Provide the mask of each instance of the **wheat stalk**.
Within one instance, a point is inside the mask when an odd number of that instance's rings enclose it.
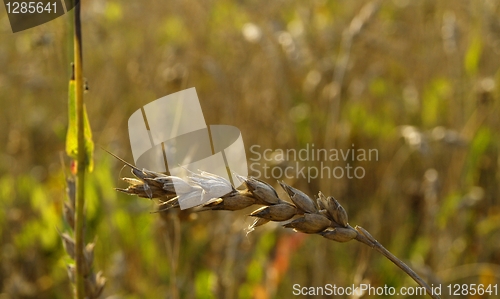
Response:
[[[63,209],[63,215],[68,227],[68,232],[60,233],[64,248],[70,258],[76,262],[77,257],[76,242],[74,237],[75,233],[76,219],[75,215],[76,195],[77,190],[75,177],[72,175],[66,175],[66,185],[67,201],[64,202]],[[83,280],[83,290],[86,298],[91,299],[95,299],[99,298],[103,291],[106,283],[106,279],[101,271],[94,273],[93,267],[94,255],[95,241],[86,244],[82,250],[81,256],[82,264],[81,269]],[[67,265],[67,270],[70,281],[75,285],[77,275],[75,263]],[[64,165],[63,159],[61,158],[62,164]],[[82,226],[86,226],[84,222]]]
[[[192,173],[187,182],[181,178],[143,169],[142,170],[112,154],[118,159],[130,167],[135,178],[121,178],[130,185],[126,189],[114,188],[129,195],[136,195],[143,198],[156,199],[160,200],[159,211],[179,208],[179,201],[184,201],[192,203],[200,202],[200,204],[192,208],[193,211],[220,210],[237,211],[255,205],[263,206],[249,214],[256,220],[249,228],[250,231],[270,221],[280,222],[287,221],[283,227],[292,229],[297,232],[320,235],[327,239],[339,242],[344,242],[355,240],[371,247],[379,252],[399,267],[421,286],[425,288],[429,296],[435,299],[441,298],[434,294],[430,286],[409,267],[385,248],[366,230],[359,226],[351,227],[348,222],[348,216],[345,210],[337,200],[331,196],[326,196],[319,192],[316,202],[303,192],[282,182],[278,182],[288,195],[290,201],[286,201],[280,198],[272,186],[260,180],[250,177],[246,178],[236,175],[241,181],[244,187],[243,189],[235,189],[225,178],[206,172]],[[230,192],[222,196],[213,196],[218,190],[228,190],[229,187]],[[201,203],[203,199],[211,198],[206,202]]]
[[[61,237],[65,250],[74,263],[66,265],[70,280],[74,286],[74,299],[96,299],[102,294],[106,281],[101,271],[94,273],[93,266],[95,242],[85,243],[84,233],[86,221],[85,216],[85,176],[92,158],[88,153],[88,144],[92,143],[90,135],[85,132],[85,108],[83,98],[84,87],[82,46],[81,9],[80,4],[73,1],[74,6],[73,27],[73,44],[74,64],[72,64],[72,74],[69,86],[69,122],[66,149],[68,154],[74,159],[76,174],[66,177],[68,201],[64,202],[63,214],[68,226],[68,232],[61,233]],[[73,117],[77,121],[73,124],[71,120]],[[76,136],[71,135],[74,129],[76,132]],[[73,148],[73,143],[76,143],[76,148]],[[74,152],[76,149],[76,157]]]
[[[97,299],[102,294],[106,281],[106,280],[101,271],[94,273],[93,266],[95,242],[91,242],[86,244],[82,251],[82,265],[83,289],[86,298],[93,299]],[[73,232],[74,236],[75,224],[75,198],[76,188],[74,176],[68,176],[66,179],[67,187],[68,201],[64,202],[63,213],[64,218],[69,227],[69,231]],[[64,249],[72,260],[77,261],[76,243],[75,238],[70,233],[61,233]],[[67,267],[68,275],[72,283],[75,284],[77,275],[75,264],[68,264]]]

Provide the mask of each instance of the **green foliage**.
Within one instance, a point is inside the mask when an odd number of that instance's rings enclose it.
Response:
[[[111,22],[116,22],[122,19],[123,15],[123,13],[122,4],[116,1],[107,1],[105,5],[105,9],[104,13],[107,20]]]
[[[439,212],[439,214],[437,220],[437,224],[440,229],[444,229],[447,224],[452,223],[452,217],[456,215],[456,212],[459,207],[460,200],[462,199],[461,195],[457,193],[453,193],[455,194],[450,194],[443,199],[443,203]]]
[[[447,104],[449,95],[451,91],[451,87],[447,79],[443,78],[435,78],[429,85],[425,90],[423,95],[422,112],[422,123],[424,127],[429,128],[433,126],[446,124],[447,120],[443,118],[442,111],[445,111],[450,108]]]
[[[483,42],[481,37],[475,34],[472,38],[467,50],[464,61],[464,66],[466,71],[468,75],[475,75],[478,70],[482,52],[483,48]]]
[[[212,299],[216,298],[212,291],[216,283],[217,278],[215,274],[215,273],[209,271],[203,270],[197,272],[197,274],[195,279],[196,293],[196,297],[202,299]]]
[[[170,44],[181,45],[186,43],[189,36],[186,32],[189,29],[185,25],[181,17],[173,16],[165,19],[159,27],[161,32],[160,33],[161,38],[165,40],[164,44]]]
[[[377,113],[368,109],[363,105],[356,103],[352,103],[346,106],[346,114],[348,119],[350,123],[354,128],[355,131],[361,133],[366,136],[372,138],[383,138],[387,137],[392,134],[395,126],[393,122],[390,118],[384,117],[382,113]]]
[[[471,143],[471,144],[466,165],[466,181],[468,184],[472,184],[477,181],[482,162],[483,156],[490,145],[493,138],[492,133],[489,128],[483,127],[478,130]]]

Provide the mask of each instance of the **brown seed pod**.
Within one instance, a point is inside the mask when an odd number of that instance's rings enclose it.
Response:
[[[262,207],[255,211],[249,215],[252,216],[269,220],[274,221],[285,221],[292,218],[297,213],[297,209],[293,205],[286,203],[280,203],[282,204],[277,204],[265,207]]]
[[[140,180],[136,178],[127,178],[125,177],[120,179],[126,182],[130,185],[136,186],[134,185],[140,185],[144,184],[144,181],[142,180]]]
[[[319,209],[319,213],[326,217],[332,221],[333,226],[338,226],[340,225],[335,225],[336,223],[328,210],[328,201],[321,191],[318,193],[318,197],[316,201]]]
[[[163,183],[160,182],[164,180],[165,179],[160,177],[156,177],[154,178],[145,178],[143,179],[144,183],[148,184],[149,186],[161,189],[163,188]]]
[[[143,183],[139,185],[130,185],[128,188],[124,189],[119,188],[115,188],[115,190],[123,192],[129,194],[134,194],[139,196],[140,197],[152,199],[153,198],[158,198],[164,196],[166,192],[162,189],[155,186],[151,187],[147,183]]]
[[[276,191],[272,186],[267,183],[252,177],[245,178],[241,176],[237,175],[240,180],[244,182],[247,188],[257,200],[257,204],[269,205],[273,205],[277,204],[281,202]]]
[[[341,226],[343,227],[347,227],[348,223],[348,216],[346,211],[345,210],[336,199],[330,196],[326,199],[327,203],[327,209],[330,214],[335,222]]]
[[[356,238],[356,237],[358,233],[354,229],[350,228],[345,228],[339,227],[332,230],[327,230],[319,233],[319,234],[328,239],[339,242],[346,242]]]
[[[329,219],[330,220],[332,220],[327,210],[323,209],[322,209],[318,211],[318,215],[319,214]]]
[[[283,189],[286,191],[290,198],[297,207],[304,212],[313,214],[318,212],[317,206],[311,198],[301,191],[292,187],[288,185],[283,182],[279,182]]]
[[[330,226],[331,222],[329,219],[319,214],[315,214],[305,213],[303,217],[298,218],[289,223],[284,225],[285,228],[292,228],[296,231],[299,231],[305,233],[311,234],[320,232],[324,230]]]
[[[114,156],[121,161],[131,168],[131,171],[134,176],[139,179],[142,180],[147,179],[145,178],[153,179],[159,176],[165,176],[164,174],[144,169],[140,169],[135,166],[112,154]]]
[[[251,197],[241,195],[238,193],[233,194],[235,195],[230,196],[226,196],[222,198],[214,198],[205,203],[202,207],[202,210],[226,210],[233,211],[240,210],[255,204],[255,199]]]
[[[318,193],[317,204],[320,210],[327,210],[328,204],[327,199],[323,194],[321,191]]]

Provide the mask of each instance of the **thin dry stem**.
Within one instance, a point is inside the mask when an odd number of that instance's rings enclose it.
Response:
[[[429,285],[421,278],[408,266],[389,251],[376,240],[370,233],[360,226],[356,226],[356,230],[358,231],[360,235],[363,235],[364,239],[371,243],[371,247],[376,250],[388,259],[390,260],[401,269],[410,276],[413,280],[426,289],[428,295],[435,299],[441,298],[437,295],[433,294],[433,292]],[[362,242],[366,244],[363,240]]]

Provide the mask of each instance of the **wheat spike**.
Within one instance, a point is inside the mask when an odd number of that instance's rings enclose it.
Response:
[[[121,161],[131,168],[135,178],[123,178],[129,185],[126,189],[116,188],[117,191],[145,198],[159,198],[161,202],[159,207],[161,211],[179,208],[179,200],[187,200],[194,203],[199,202],[200,204],[190,209],[194,211],[220,210],[235,211],[244,209],[254,205],[263,206],[249,214],[257,219],[248,229],[249,233],[260,226],[272,221],[277,222],[292,220],[284,224],[284,228],[291,228],[298,232],[320,235],[329,240],[340,242],[357,241],[367,245],[381,253],[404,271],[420,285],[426,288],[428,295],[435,299],[441,298],[434,294],[428,284],[419,277],[414,271],[384,248],[370,233],[363,228],[358,226],[354,228],[349,225],[347,212],[333,196],[326,196],[319,192],[316,202],[303,192],[283,182],[278,182],[289,197],[290,201],[280,199],[275,189],[267,183],[251,177],[247,178],[237,175],[238,179],[242,181],[245,188],[241,190],[237,190],[225,179],[207,172],[191,173],[189,180],[184,181],[180,178],[169,176],[144,169],[142,170],[117,157]],[[225,195],[211,196],[225,190]],[[177,189],[178,184],[183,187]]]

